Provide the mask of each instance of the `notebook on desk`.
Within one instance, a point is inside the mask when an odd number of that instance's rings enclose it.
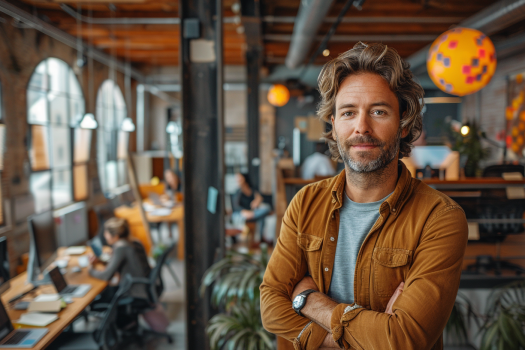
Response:
[[[48,331],[46,328],[32,329],[28,328],[27,329],[21,328],[15,330],[5,309],[3,303],[0,302],[0,348],[33,348],[37,343]]]

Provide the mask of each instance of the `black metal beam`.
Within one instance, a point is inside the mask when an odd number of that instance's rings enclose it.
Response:
[[[205,331],[208,321],[214,312],[210,305],[209,293],[202,299],[199,295],[199,287],[204,273],[223,252],[224,243],[223,192],[223,165],[222,138],[223,132],[222,115],[219,111],[218,100],[221,96],[217,88],[222,75],[218,66],[222,66],[221,52],[214,57],[205,52],[217,47],[217,29],[213,19],[217,14],[217,0],[179,0],[179,10],[181,21],[180,54],[181,84],[181,109],[183,120],[184,168],[185,242],[187,314],[187,339],[186,349],[210,349]],[[216,207],[214,214],[208,210],[209,194],[210,187],[219,191],[218,200],[211,205]],[[193,44],[204,46],[204,50],[200,50],[198,56],[189,54],[192,41],[199,39]]]
[[[259,95],[260,73],[262,61],[262,50],[260,8],[260,4],[258,0],[241,0],[242,23],[244,27],[247,47],[246,54],[247,78],[247,134],[248,164],[249,174],[252,182],[255,188],[259,188],[260,176],[260,155],[259,144],[260,140],[259,127]]]

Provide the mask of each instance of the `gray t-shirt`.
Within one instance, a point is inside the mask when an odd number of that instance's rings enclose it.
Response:
[[[354,302],[354,277],[357,257],[361,246],[365,238],[379,217],[379,209],[381,205],[391,194],[377,202],[363,203],[356,203],[349,199],[345,193],[343,205],[340,209],[340,218],[338,239],[337,243],[331,282],[328,292],[328,296],[340,303],[345,303],[350,304]]]

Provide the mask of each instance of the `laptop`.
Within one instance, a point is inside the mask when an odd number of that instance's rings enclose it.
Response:
[[[91,288],[91,284],[72,285],[68,285],[63,276],[58,265],[48,272],[48,273],[58,293],[62,296],[66,297],[79,298],[84,296]]]
[[[32,348],[40,341],[49,330],[45,328],[20,328],[15,330],[8,315],[2,302],[0,300],[0,348]]]

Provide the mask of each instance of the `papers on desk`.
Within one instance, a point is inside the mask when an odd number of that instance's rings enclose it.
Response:
[[[59,294],[41,294],[34,298],[33,301],[40,302],[45,302],[56,301],[60,299],[61,298]]]
[[[85,246],[70,246],[72,247],[68,247],[65,251],[65,254],[70,255],[80,255],[85,253],[87,249]]]
[[[58,319],[58,315],[54,314],[35,312],[29,312],[21,315],[19,319],[12,322],[15,323],[29,326],[44,327],[50,324]]]
[[[84,268],[82,267],[87,267],[89,264],[89,260],[87,256],[79,256],[77,262],[78,260],[78,263],[79,267]]]

